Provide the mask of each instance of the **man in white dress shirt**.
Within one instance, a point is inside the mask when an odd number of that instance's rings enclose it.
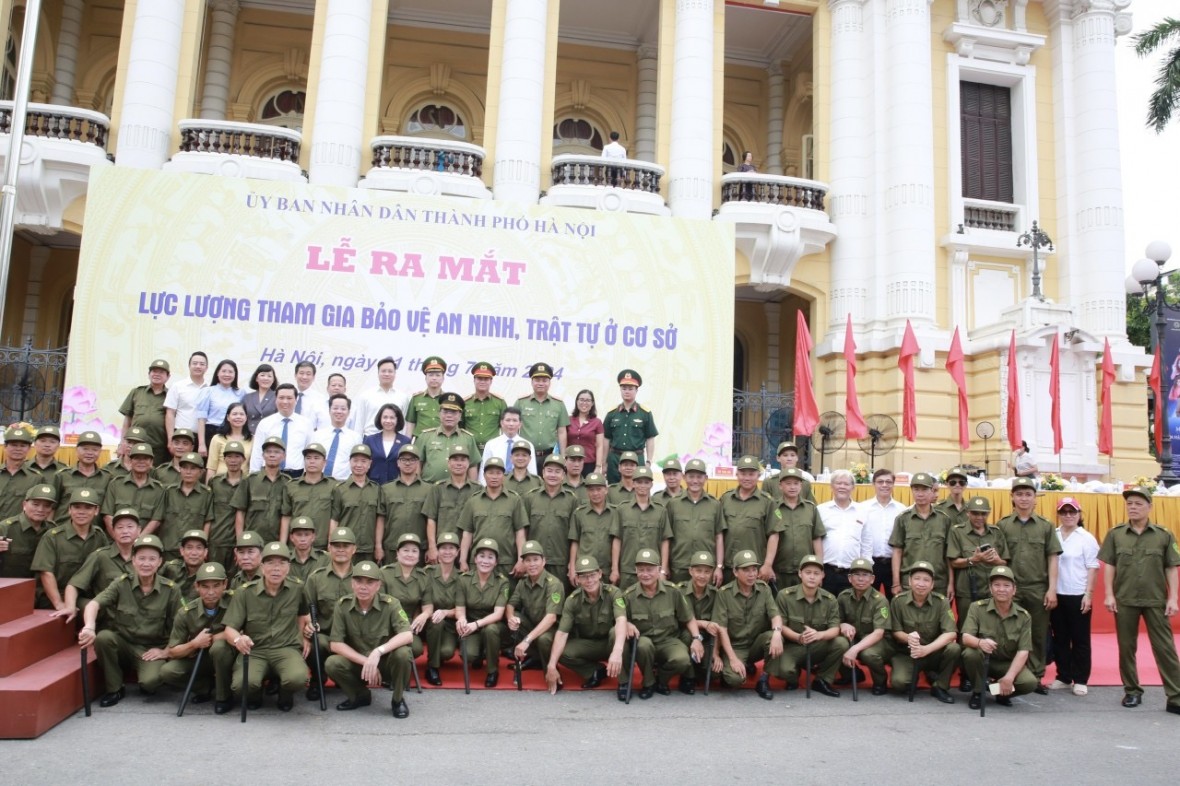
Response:
[[[312,434],[311,442],[323,444],[327,450],[324,475],[339,481],[347,481],[351,475],[350,459],[352,448],[362,443],[363,439],[360,433],[348,427],[347,423],[351,412],[351,402],[345,395],[337,394],[330,397],[327,411],[329,420],[328,425],[319,429]]]
[[[165,430],[169,443],[175,429],[181,428],[196,431],[197,425],[196,405],[201,391],[206,385],[205,376],[208,366],[207,354],[202,351],[195,351],[188,360],[189,378],[174,383],[168,388],[164,403],[165,413]]]
[[[310,420],[294,411],[297,399],[297,393],[295,385],[291,383],[282,383],[276,387],[276,404],[277,412],[262,419],[254,435],[254,444],[262,445],[267,438],[274,436],[282,438],[286,447],[286,453],[282,471],[289,476],[296,478],[301,477],[303,470],[303,450],[311,441],[313,431]],[[263,467],[262,451],[253,451],[250,462],[251,472],[256,472]]]
[[[907,507],[892,497],[895,481],[893,472],[888,469],[878,469],[873,473],[874,498],[859,503],[864,521],[861,538],[861,557],[873,561],[874,582],[873,586],[881,590],[887,598],[892,598],[892,576],[891,571],[892,549],[889,542],[896,516]]]
[[[851,586],[847,574],[852,562],[860,556],[863,525],[863,514],[859,506],[852,501],[852,493],[855,482],[851,471],[841,469],[832,472],[830,482],[834,499],[817,506],[826,531],[823,543],[824,575],[823,588],[835,595]]]
[[[511,466],[511,451],[517,445],[533,445],[519,435],[521,424],[521,410],[516,407],[507,407],[501,415],[500,422],[501,434],[489,440],[485,446],[480,463],[478,481],[482,486],[484,482],[483,469],[490,457],[498,457],[505,461],[505,466]],[[530,474],[537,475],[535,452],[533,448],[529,459],[528,470]]]
[[[297,399],[295,411],[309,419],[316,430],[327,427],[329,423],[328,406],[328,397],[324,394],[313,389],[317,371],[315,365],[310,361],[305,360],[298,363],[295,367],[295,380]]]
[[[379,428],[374,421],[377,413],[384,404],[391,403],[399,407],[404,419],[410,399],[410,395],[394,387],[397,370],[397,363],[393,357],[385,357],[377,363],[379,385],[366,391],[354,403],[351,427],[365,436],[377,433]]]

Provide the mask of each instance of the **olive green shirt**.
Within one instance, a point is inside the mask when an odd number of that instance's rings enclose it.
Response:
[[[543,487],[529,492],[522,497],[529,523],[528,537],[541,543],[547,565],[563,569],[568,565],[570,522],[574,511],[578,505],[576,494],[559,486],[557,493],[552,495]]]
[[[1027,611],[1016,603],[1012,604],[1008,616],[1002,616],[996,607],[994,600],[989,598],[976,601],[969,605],[962,632],[980,638],[989,638],[997,642],[997,649],[991,655],[992,660],[1011,661],[1021,651],[1032,652],[1032,626],[1031,617]]]
[[[1051,556],[1060,554],[1063,550],[1053,524],[1034,513],[1028,521],[1021,521],[1015,512],[999,520],[997,526],[1004,535],[1011,556],[1009,564],[1015,576],[1019,592],[1047,591],[1048,587],[1048,561]]]
[[[49,465],[45,466],[38,465],[34,459],[30,459],[25,462],[26,466],[41,476],[43,482],[49,484],[55,484],[57,475],[61,472],[70,469],[67,465],[55,459],[51,461]]]
[[[408,404],[404,419],[409,423],[415,424],[415,432],[438,428],[440,424],[440,414],[439,399],[442,394],[441,388],[438,396],[431,396],[427,390],[420,391],[412,395]]]
[[[600,566],[607,566],[608,574],[611,560],[611,534],[617,527],[617,509],[610,504],[606,504],[601,513],[596,510],[589,503],[576,507],[571,516],[568,540],[578,544],[577,552],[578,556],[593,556]]]
[[[168,441],[165,427],[165,409],[164,405],[168,389],[164,386],[158,394],[153,393],[150,384],[133,388],[128,394],[119,409],[119,413],[130,419],[130,426],[144,429],[147,443],[153,447],[155,464],[167,463],[171,458],[167,446]]]
[[[381,506],[381,486],[366,478],[363,485],[358,485],[351,477],[333,487],[331,498],[331,519],[337,522],[337,526],[351,529],[357,541],[357,553],[372,554],[375,549],[376,522]]]
[[[160,568],[158,573],[174,582],[184,602],[198,597],[195,587],[196,571],[190,574],[183,560],[178,558],[166,561]],[[133,567],[128,574],[134,574]]]
[[[253,531],[259,534],[265,542],[278,540],[280,530],[284,488],[290,481],[289,477],[280,473],[275,480],[271,480],[263,469],[247,476],[245,480],[238,485],[231,503],[234,509],[244,511],[245,516],[244,531]]]
[[[459,529],[472,534],[472,546],[484,538],[493,538],[499,546],[498,563],[502,566],[512,566],[517,560],[515,533],[526,528],[528,521],[524,505],[519,495],[506,489],[493,499],[485,488],[467,500],[460,514]]]
[[[315,525],[315,547],[324,549],[327,545],[329,522],[333,515],[333,504],[334,492],[338,485],[335,480],[325,475],[316,482],[309,482],[306,476],[292,480],[284,485],[280,510],[282,516],[289,516],[293,518],[304,516],[310,518]],[[358,552],[361,550],[358,541]]]
[[[408,632],[411,628],[409,616],[396,599],[389,595],[376,593],[368,612],[363,612],[354,595],[348,595],[340,599],[332,619],[330,641],[346,644],[360,654],[366,657],[397,634]]]
[[[162,542],[166,552],[175,552],[179,550],[181,537],[186,530],[203,530],[213,517],[213,495],[211,490],[205,485],[199,483],[186,493],[179,485],[166,487],[147,519],[161,522],[156,534]]]
[[[462,485],[456,486],[449,478],[431,486],[422,508],[424,516],[436,522],[436,537],[445,533],[459,533],[458,521],[463,506],[470,497],[481,491],[483,487],[477,483],[466,480]]]
[[[455,608],[455,593],[458,580],[461,575],[457,566],[453,566],[450,577],[444,580],[440,565],[429,565],[423,569],[426,576],[427,590],[423,597],[424,602],[430,603],[435,610],[449,610]]]
[[[424,504],[432,486],[417,478],[411,483],[406,483],[399,478],[381,485],[378,514],[384,518],[383,549],[388,556],[396,551],[397,540],[404,534],[409,533],[416,534],[424,545],[426,541],[426,525],[423,510]]]
[[[171,462],[161,466],[154,467],[150,473],[151,477],[165,487],[177,485],[181,482],[181,476],[178,468]]]
[[[517,582],[515,587],[511,592],[508,603],[524,621],[523,627],[525,634],[538,624],[548,614],[560,615],[565,598],[564,588],[561,581],[546,571],[542,571],[535,583],[527,577]]]
[[[945,633],[955,633],[957,629],[954,614],[945,596],[936,592],[931,592],[924,603],[920,607],[914,600],[912,591],[905,591],[893,597],[890,603],[891,631],[907,633],[918,631],[922,645],[929,644]]]
[[[79,592],[79,597],[92,597],[104,589],[114,580],[124,575],[134,575],[134,570],[130,559],[124,560],[116,545],[112,543],[97,549],[87,557],[85,561],[68,582],[69,586],[74,586]]]
[[[462,575],[457,583],[455,593],[455,606],[465,608],[466,619],[470,622],[491,614],[494,610],[505,606],[509,598],[509,583],[507,578],[494,572],[489,576],[485,584],[480,585],[478,573],[474,571]]]
[[[226,475],[216,475],[208,485],[213,496],[213,514],[208,535],[210,548],[232,548],[236,541],[235,526],[236,511],[231,503],[238,487],[243,484],[241,479],[235,484],[231,484]]]
[[[522,480],[518,478],[510,471],[505,474],[504,483],[504,488],[514,492],[523,497],[527,493],[535,489],[543,487],[543,483],[538,475],[527,474]]]
[[[1167,570],[1180,566],[1180,549],[1171,531],[1151,523],[1139,534],[1128,524],[1124,523],[1110,530],[1104,538],[1098,556],[1101,561],[1115,568],[1114,595],[1118,603],[1133,607],[1165,607],[1168,595]]]
[[[839,626],[841,620],[839,604],[835,595],[821,588],[817,588],[815,598],[811,600],[806,599],[802,584],[780,590],[775,600],[784,625],[800,635],[807,626],[821,632]]]
[[[705,586],[705,591],[700,597],[696,597],[691,580],[680,583],[680,589],[693,612],[694,618],[700,621],[713,621],[716,602],[719,590],[711,584]]]
[[[805,556],[816,553],[813,544],[814,540],[823,538],[827,532],[815,503],[801,499],[793,509],[786,501],[780,501],[774,511],[774,515],[778,522],[775,528],[779,530],[780,536],[773,567],[776,572],[782,574],[797,573],[800,560]]]
[[[952,527],[963,526],[970,526],[968,515],[967,501],[965,496],[962,508],[955,507],[952,498],[948,497],[939,502],[934,505],[935,509],[939,510],[946,514],[951,521]]]
[[[309,615],[309,608],[303,588],[303,581],[288,576],[273,596],[267,592],[264,578],[244,584],[236,591],[224,618],[224,624],[250,637],[257,649],[301,648],[303,640],[299,617]]]
[[[744,550],[752,550],[760,563],[764,561],[768,538],[773,533],[779,531],[782,521],[774,516],[776,505],[771,497],[756,490],[750,497],[743,499],[739,496],[739,489],[735,488],[725,492],[720,499],[726,535],[725,565],[731,567],[735,553]]]
[[[914,507],[910,507],[898,514],[894,522],[893,530],[888,542],[891,547],[902,549],[901,571],[904,585],[908,586],[908,581],[905,577],[913,564],[920,561],[930,562],[934,569],[934,586],[936,590],[945,590],[949,580],[947,561],[947,542],[952,521],[945,513],[935,508],[924,519]]]
[[[382,567],[381,572],[384,591],[398,600],[401,605],[412,618],[418,616],[428,601],[428,580],[423,568],[414,567],[408,579],[402,575],[402,567],[398,564],[392,564]]]
[[[783,499],[780,474],[779,472],[765,479],[762,483],[761,490],[766,493],[774,499],[776,503]],[[805,479],[801,479],[802,486],[799,498],[815,504],[815,500],[811,481]]]
[[[739,589],[736,579],[720,588],[714,608],[712,621],[727,631],[731,645],[735,651],[747,652],[760,634],[771,630],[773,618],[781,614],[768,584],[757,580],[749,596],[744,595]]]
[[[888,630],[890,626],[889,602],[881,592],[871,587],[858,598],[854,589],[850,587],[842,591],[837,597],[840,622],[852,625],[856,629],[857,637],[862,638],[878,630]]]
[[[111,475],[98,469],[91,475],[85,475],[77,467],[63,469],[54,476],[53,481],[57,494],[57,498],[65,503],[59,505],[55,512],[54,520],[58,523],[64,523],[69,520],[68,501],[76,491],[85,489],[93,491],[97,496],[101,507],[108,485],[112,479]]]
[[[0,461],[0,520],[20,515],[22,513],[25,494],[32,487],[46,482],[39,473],[32,469],[27,464],[23,464],[14,472],[10,472],[4,464]]]
[[[441,428],[428,428],[415,433],[413,443],[422,452],[422,462],[421,479],[428,484],[449,479],[449,460],[451,449],[456,446],[464,446],[474,461],[481,453],[478,448],[474,436],[467,430],[460,428],[449,434],[445,433]]]
[[[635,402],[629,410],[621,403],[611,410],[602,418],[604,439],[609,449],[615,451],[634,451],[643,459],[647,439],[657,437],[659,432],[654,422],[654,417],[649,409]]]
[[[489,392],[488,396],[483,399],[476,398],[474,394],[465,400],[463,417],[461,424],[463,428],[471,432],[475,438],[481,454],[488,441],[499,435],[501,415],[507,407],[505,400],[496,394]]]
[[[59,592],[63,592],[70,579],[82,566],[88,557],[99,548],[108,545],[109,541],[97,519],[90,526],[86,537],[80,536],[72,524],[61,525],[53,528],[44,534],[39,543],[32,562],[31,569],[34,573],[43,572],[50,572],[54,575]]]
[[[142,486],[136,484],[131,475],[127,474],[112,479],[107,486],[100,508],[102,517],[112,516],[117,511],[126,507],[134,508],[139,514],[141,525],[145,525],[156,508],[165,491],[164,486],[150,476]]]
[[[598,639],[607,639],[618,618],[627,618],[627,606],[623,593],[615,586],[603,583],[597,599],[592,601],[582,588],[573,591],[564,603],[558,629],[573,638],[593,640]]]
[[[312,570],[304,581],[304,592],[309,605],[315,604],[321,632],[326,632],[330,630],[337,605],[340,600],[352,593],[351,583],[352,575],[352,568],[342,577],[335,572],[329,563],[324,564]]]
[[[624,593],[627,605],[629,618],[642,635],[650,639],[656,644],[673,639],[682,640],[681,632],[690,620],[694,619],[690,606],[676,586],[663,580],[658,580],[655,592],[650,598],[638,583],[631,586]]]
[[[300,561],[293,546],[290,546],[292,557],[289,575],[306,582],[309,576],[316,570],[330,564],[330,559],[326,552],[313,547],[305,560]]]
[[[672,537],[672,530],[665,507],[652,503],[644,508],[635,500],[618,507],[612,537],[620,540],[619,573],[633,576],[636,572],[635,559],[640,549],[649,548],[660,554],[661,544]]]
[[[558,429],[567,428],[570,422],[567,408],[562,400],[549,395],[542,403],[534,394],[516,400],[514,406],[522,410],[520,436],[530,442],[538,452],[554,450],[558,445]]]
[[[177,647],[188,643],[202,631],[221,624],[234,594],[232,590],[226,590],[215,609],[207,610],[200,598],[184,602],[176,614],[168,642],[168,647]],[[196,657],[194,652],[190,657]]]
[[[131,644],[147,647],[166,647],[173,629],[175,617],[181,607],[182,599],[179,590],[170,579],[157,575],[154,579],[152,588],[145,594],[139,583],[138,577],[127,575],[118,578],[94,598],[94,602],[106,612],[107,628]]]
[[[31,566],[38,546],[43,537],[53,526],[52,521],[46,521],[38,527],[23,513],[0,522],[0,537],[9,539],[8,550],[0,554],[0,578],[34,578],[34,573]]]
[[[698,552],[703,551],[716,556],[716,537],[725,531],[720,502],[704,491],[701,498],[695,502],[685,493],[666,501],[665,506],[671,531],[670,566],[673,572],[688,569],[692,556]]]
[[[976,533],[969,523],[964,526],[953,526],[948,540],[946,556],[948,560],[969,558],[980,545],[992,545],[1001,558],[1007,561],[1009,557],[1008,545],[1002,531],[994,525],[987,525],[983,533]],[[990,597],[989,575],[993,565],[980,563],[968,568],[955,568],[955,593],[957,598],[971,601]]]

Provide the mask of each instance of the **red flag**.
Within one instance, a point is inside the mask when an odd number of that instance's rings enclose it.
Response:
[[[903,415],[902,432],[906,440],[913,441],[917,439],[917,424],[915,396],[914,359],[920,350],[908,318],[899,355],[898,365],[902,373],[904,382],[903,403]]]
[[[967,401],[964,361],[964,356],[961,346],[958,328],[956,327],[952,340],[945,365],[956,385],[958,393],[959,441],[960,447],[965,450],[969,448],[968,408]]]
[[[1111,391],[1115,376],[1115,370],[1111,354],[1109,338],[1105,342],[1102,367],[1101,410],[1098,443],[1099,453],[1113,457],[1113,424]]]
[[[812,370],[810,364],[810,352],[814,347],[803,311],[797,311],[797,326],[795,364],[795,388],[793,430],[794,436],[810,436],[818,425],[819,413],[813,390]]]
[[[1060,454],[1063,444],[1061,429],[1060,376],[1060,366],[1058,334],[1055,333],[1054,340],[1051,347],[1050,364],[1050,375],[1049,390],[1051,401],[1051,426],[1053,433],[1053,454]]]
[[[1166,406],[1166,402],[1162,401],[1161,390],[1161,357],[1159,345],[1154,352],[1153,362],[1148,379],[1149,385],[1154,395],[1154,437],[1157,457],[1162,454],[1162,445]]]
[[[1011,334],[1008,358],[1007,401],[1007,430],[1010,449],[1014,451],[1022,447],[1023,440],[1021,426],[1020,399],[1018,377],[1016,342],[1015,329]]]
[[[868,429],[859,407],[855,383],[856,369],[856,347],[853,335],[851,320],[851,314],[847,315],[846,332],[843,351],[846,365],[846,436],[852,438],[864,438],[868,436]]]

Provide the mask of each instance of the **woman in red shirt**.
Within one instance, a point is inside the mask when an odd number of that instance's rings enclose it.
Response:
[[[581,445],[585,452],[586,475],[592,472],[603,472],[605,455],[604,447],[603,424],[597,416],[595,399],[591,390],[585,389],[578,392],[567,433],[567,445]]]

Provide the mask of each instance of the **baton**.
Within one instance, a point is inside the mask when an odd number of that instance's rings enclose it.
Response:
[[[416,691],[419,695],[423,692],[418,672],[415,658],[413,656],[411,644],[411,674]]]
[[[706,678],[704,690],[704,695],[708,696],[713,672],[712,669],[712,661],[714,657],[716,645],[716,637],[711,636],[706,651]]]
[[[917,684],[921,671],[922,659],[911,656],[913,667],[913,675],[910,683],[908,687],[908,700],[911,704],[914,700]]]
[[[247,653],[241,655],[242,661],[242,684],[241,707],[241,723],[247,722],[247,707],[249,699],[249,663],[250,655]]]
[[[81,659],[81,680],[83,697],[84,711],[86,717],[91,717],[92,713],[91,705],[88,666],[87,647],[80,647]]]
[[[634,671],[636,663],[636,659],[639,640],[639,636],[637,635],[631,649],[628,667],[628,678],[625,699],[625,704],[629,704],[631,698],[634,679]]]
[[[806,684],[806,698],[811,699],[812,666],[811,645],[806,643],[805,648],[805,666],[808,676]]]
[[[326,711],[325,687],[324,683],[320,653],[318,646],[318,637],[319,629],[317,608],[315,603],[309,603],[309,611],[313,629],[313,634],[311,638],[311,643],[314,656],[315,675],[318,684],[319,702],[321,711]]]
[[[464,684],[465,694],[470,695],[470,682],[469,663],[465,645],[465,637],[460,639],[459,643],[462,665]]]
[[[192,669],[192,671],[177,711],[177,717],[182,717],[190,698],[205,649],[198,649]]]
[[[984,653],[983,663],[980,678],[978,685],[980,692],[980,718],[985,717],[986,709],[986,696],[989,691],[988,680],[990,661],[990,653]]]
[[[851,669],[852,687],[852,700],[857,703],[858,700],[858,676],[859,668],[856,663],[854,658],[854,663]]]

